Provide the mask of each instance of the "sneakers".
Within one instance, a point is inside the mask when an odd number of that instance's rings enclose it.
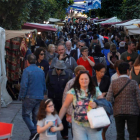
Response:
[[[40,134],[36,133],[32,135],[31,135],[29,140],[38,140],[36,139],[40,136],[38,135]]]

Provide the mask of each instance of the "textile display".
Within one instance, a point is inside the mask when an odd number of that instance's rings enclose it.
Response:
[[[17,38],[19,37],[9,40],[6,41],[6,46],[5,44],[6,52],[6,69],[8,81],[18,81],[20,77],[20,54],[21,56],[20,50],[21,38]]]
[[[11,97],[8,93],[6,87],[7,79],[6,75],[5,62],[5,31],[4,29],[0,27],[0,47],[1,45],[0,50],[0,88],[1,106],[4,107],[5,107],[12,102],[12,98]]]

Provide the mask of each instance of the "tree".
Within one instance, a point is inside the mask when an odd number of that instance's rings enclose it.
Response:
[[[114,0],[102,0],[101,7],[101,9],[97,9],[97,11],[95,8],[96,15],[100,17],[109,18],[115,16],[119,16],[121,13],[121,5],[123,1],[124,0],[116,0],[118,1]]]
[[[51,17],[63,19],[65,16],[65,9],[69,6],[67,5],[72,4],[73,2],[73,0],[69,0],[69,4],[68,4],[67,0],[1,0],[0,3],[0,26],[1,26],[6,29],[21,29],[21,27],[24,23],[28,21],[31,22],[38,22],[42,23],[43,21],[47,21],[49,17]]]
[[[13,1],[9,0],[1,0],[0,3],[0,26],[6,29],[20,29],[22,24],[27,21],[30,17],[29,18],[30,9],[32,6],[31,4],[32,0],[11,0]]]
[[[122,12],[119,16],[122,20],[135,19],[136,19],[140,18],[140,0],[124,0],[122,5],[121,8]]]

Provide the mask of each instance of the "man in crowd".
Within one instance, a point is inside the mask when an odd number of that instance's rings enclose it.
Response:
[[[61,60],[64,61],[64,62],[66,66],[66,71],[72,74],[74,73],[74,70],[77,65],[77,64],[74,58],[66,54],[66,49],[64,45],[62,44],[58,44],[57,51],[58,52],[58,56],[54,58],[53,58],[50,68],[53,69],[55,64],[56,64],[57,60]]]
[[[50,71],[49,72],[46,79],[46,83],[48,90],[48,97],[54,100],[52,101],[54,102],[56,111],[59,113],[60,109],[62,106],[62,100],[63,92],[67,82],[72,78],[72,75],[64,70],[65,69],[67,68],[64,62],[65,61],[59,60],[58,59],[54,66],[54,69]],[[64,120],[63,118],[62,122],[64,126],[64,130],[62,131],[61,132],[62,138],[67,139],[68,139],[68,124],[66,120],[66,117],[64,117]]]
[[[138,55],[138,53],[134,51],[136,47],[134,42],[128,42],[128,50],[125,52],[121,54],[121,59],[126,62],[129,63],[131,69],[131,67],[132,67],[134,62]]]
[[[120,75],[118,79],[112,81],[112,82],[109,88],[106,99],[112,103],[114,102],[113,110],[116,124],[117,136],[117,140],[122,140],[126,139],[124,137],[125,121],[127,121],[127,124],[129,132],[129,140],[136,140],[137,138],[137,130],[138,118],[140,107],[140,91],[137,82],[134,80],[130,80],[128,74],[129,76],[129,64],[125,62],[121,62],[123,63],[119,64],[118,69]]]
[[[81,48],[85,46],[87,44],[83,41],[81,40],[77,42],[77,44],[76,49],[71,51],[70,56],[72,56],[76,61],[77,63],[77,61],[81,56],[81,51],[80,53]]]
[[[28,57],[27,66],[28,66],[23,72],[20,86],[19,99],[20,100],[22,100],[22,115],[23,119],[25,122],[31,133],[30,139],[28,140],[36,140],[38,136],[37,129],[36,131],[36,126],[37,120],[36,119],[39,107],[41,101],[44,97],[44,93],[46,93],[45,75],[45,73],[39,68],[37,66],[35,63],[36,63],[36,56],[32,54],[29,54]],[[32,120],[30,119],[30,115],[32,112]]]
[[[66,54],[69,55],[70,55],[71,51],[73,50],[72,46],[72,42],[70,41],[66,41],[66,45],[65,43],[66,47]]]
[[[104,47],[104,37],[102,36],[100,31],[98,31],[99,38],[98,39],[100,43],[101,47],[102,50]]]

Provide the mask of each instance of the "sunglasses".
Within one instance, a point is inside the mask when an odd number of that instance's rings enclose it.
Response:
[[[80,45],[79,45],[79,47],[85,47]]]
[[[45,54],[43,53],[39,54],[42,56]]]
[[[63,69],[58,69],[57,67],[58,72],[59,70],[63,71]]]

